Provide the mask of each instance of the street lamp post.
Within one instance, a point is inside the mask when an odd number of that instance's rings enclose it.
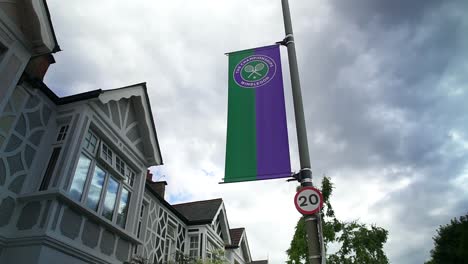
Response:
[[[282,0],[282,6],[284,23],[286,36],[283,42],[287,47],[291,80],[297,136],[300,161],[301,170],[297,177],[300,182],[302,187],[313,186],[312,181],[312,174],[309,153],[306,127],[298,69],[294,38],[288,0]],[[309,260],[309,264],[321,264],[325,263],[325,259],[322,254],[323,248],[321,233],[320,213],[315,213],[317,214],[304,216],[307,233]]]

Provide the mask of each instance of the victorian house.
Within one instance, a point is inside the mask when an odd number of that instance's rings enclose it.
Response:
[[[181,256],[186,260],[213,258],[220,248],[229,262],[241,264],[252,262],[245,228],[230,228],[223,199],[217,199],[170,205],[164,198],[166,182],[153,182],[146,168],[162,165],[162,157],[145,83],[109,90],[97,90],[60,98],[42,81],[49,66],[55,62],[53,54],[60,51],[55,35],[46,1],[42,0],[0,1],[0,263],[29,264],[80,263],[125,263],[140,255],[150,263],[167,263],[179,261]]]

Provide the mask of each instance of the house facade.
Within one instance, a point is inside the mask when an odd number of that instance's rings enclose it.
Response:
[[[212,260],[219,256],[220,249],[223,253],[225,258],[229,263],[242,264],[251,263],[252,260],[244,228],[230,229],[225,206],[221,198],[170,205],[164,198],[164,191],[166,182],[152,182],[150,176],[147,183],[141,211],[143,229],[136,234],[144,243],[134,248],[136,255],[148,260],[152,263],[189,263],[197,259]]]
[[[165,182],[153,182],[146,168],[162,165],[162,157],[145,83],[109,90],[97,90],[60,98],[44,84],[43,78],[49,66],[55,62],[53,55],[60,50],[55,36],[46,0],[0,1],[0,263],[30,264],[39,263],[126,263],[139,256],[151,263],[168,263],[186,259],[209,259],[214,257],[217,249],[223,249],[229,262],[242,264],[252,262],[245,230],[230,229],[223,200],[218,199],[171,205],[164,198]]]

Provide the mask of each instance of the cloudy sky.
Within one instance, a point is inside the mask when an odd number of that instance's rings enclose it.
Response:
[[[336,187],[332,201],[338,217],[344,220],[358,220],[386,228],[390,232],[385,250],[392,263],[421,263],[428,259],[436,227],[468,212],[468,37],[468,2],[428,0],[411,1],[357,0],[351,1],[329,0],[290,0],[303,92],[314,181],[318,185],[323,174],[330,176]],[[271,44],[284,38],[280,1],[264,0],[134,1],[92,0],[68,1],[48,0],[58,40],[63,51],[55,55],[57,63],[49,70],[46,82],[57,94],[63,96],[95,89],[112,89],[140,82],[147,82],[155,120],[165,165],[154,169],[157,179],[168,180],[168,198],[172,203],[220,197],[224,199],[231,228],[246,227],[252,254],[255,259],[269,258],[271,263],[283,263],[299,215],[293,204],[296,183],[280,180],[218,185],[223,177],[227,110],[227,58],[225,52]],[[299,169],[286,49],[282,48],[282,54],[292,169]]]

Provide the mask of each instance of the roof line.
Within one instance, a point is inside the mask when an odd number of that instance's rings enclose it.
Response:
[[[51,100],[57,105],[62,105],[75,102],[89,99],[96,98],[102,93],[101,89],[94,90],[82,93],[72,95],[63,97],[59,97],[41,80],[37,78],[33,78],[29,75],[27,73],[23,73],[22,80],[31,83],[33,87],[37,87],[39,89]]]
[[[185,224],[190,225],[195,225],[210,224],[211,222],[212,221],[204,220],[197,220],[193,221],[189,220],[178,211],[163,198],[154,190],[152,189],[150,185],[145,182],[145,185],[146,189],[150,191],[161,203],[173,213],[179,217]]]
[[[154,118],[152,110],[150,101],[149,100],[149,96],[147,90],[146,82],[142,82],[144,83],[136,84],[137,85],[142,85],[145,94],[146,100],[146,104],[147,102],[149,113],[150,111],[151,118],[150,118],[153,131],[156,140],[157,150],[158,148],[159,157],[161,164],[159,165],[163,165],[164,164],[161,151],[159,142],[156,129],[155,127]]]
[[[208,202],[217,200],[221,200],[222,202],[222,198],[213,198],[215,199],[201,200],[195,201],[183,203],[175,204],[172,205],[174,206],[183,205],[194,204],[192,203]]]
[[[173,213],[177,215],[184,223],[188,224],[189,222],[189,220],[174,208],[163,198],[154,190],[152,189],[150,185],[145,182],[145,188],[151,192],[159,201]]]
[[[232,228],[229,230],[238,230],[242,229],[245,230],[245,227],[240,227],[238,228]]]
[[[146,82],[139,82],[141,83],[137,83],[129,85],[128,85],[121,87],[111,89],[107,89],[104,91],[112,91],[124,89],[138,86],[145,86],[146,88]]]
[[[53,47],[52,53],[55,53],[61,51],[61,49],[58,43],[57,39],[53,25],[51,18],[51,17],[47,2],[46,0],[43,0],[47,17],[49,22],[52,34],[55,44],[54,49]]]

